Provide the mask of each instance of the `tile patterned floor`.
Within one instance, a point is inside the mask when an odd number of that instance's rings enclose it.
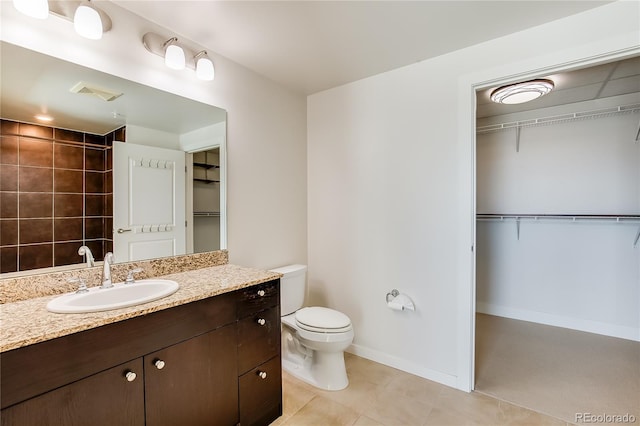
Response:
[[[567,422],[478,393],[467,393],[346,353],[345,358],[350,384],[345,390],[332,392],[319,390],[283,372],[283,396],[284,414],[271,425],[312,425],[325,426],[340,425],[369,426],[380,425],[389,426],[454,425],[529,425],[533,426],[556,425],[566,426]]]

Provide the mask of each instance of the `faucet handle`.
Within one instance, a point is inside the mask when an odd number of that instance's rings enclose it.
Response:
[[[137,273],[143,272],[143,269],[141,268],[135,268],[130,270],[129,269],[125,282],[125,284],[130,284],[135,283],[134,274]]]
[[[89,289],[87,288],[85,280],[82,278],[71,277],[73,278],[68,278],[67,281],[71,283],[77,283],[79,282],[78,288],[75,293],[85,293],[89,291]]]

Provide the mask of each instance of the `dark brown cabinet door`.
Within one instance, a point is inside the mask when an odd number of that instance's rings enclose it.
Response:
[[[87,426],[111,426],[115,425],[130,426],[144,426],[144,392],[142,359],[137,359],[70,384],[2,410],[1,417],[1,426]],[[136,377],[130,376],[128,380],[126,375],[129,371],[135,373]],[[41,362],[47,362],[45,355]]]
[[[243,374],[247,371],[275,356],[280,353],[281,335],[279,309],[276,307],[256,313],[243,319],[238,322],[238,362],[239,374]]]
[[[235,325],[229,325],[148,355],[144,357],[145,383],[145,403],[147,426],[161,426],[236,425],[239,419],[238,402],[237,350]]]
[[[282,414],[282,404],[281,361],[279,356],[258,366],[242,375],[239,379],[240,403],[240,422],[242,426],[266,426]]]

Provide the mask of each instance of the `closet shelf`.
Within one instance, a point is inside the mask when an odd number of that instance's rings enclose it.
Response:
[[[520,240],[520,223],[522,219],[536,221],[545,219],[560,220],[565,220],[575,222],[584,220],[589,221],[603,221],[621,223],[627,223],[640,224],[640,215],[580,215],[558,214],[476,214],[476,221],[504,221],[510,219],[515,220],[516,228],[516,235],[518,240]],[[640,225],[633,241],[633,248],[638,247],[638,243],[640,239]]]
[[[194,162],[193,165],[195,167],[199,167],[207,169],[215,168],[214,169],[220,168],[220,166],[218,165],[210,164],[206,163],[202,163]]]
[[[574,214],[477,214],[476,217],[479,220],[495,220],[518,219],[531,219],[536,220],[543,219],[566,220],[574,221],[581,220],[600,220],[622,222],[622,221],[629,222],[640,222],[640,215],[596,215]]]
[[[569,122],[573,121],[612,116],[616,115],[640,112],[640,104],[627,105],[595,110],[565,114],[561,115],[538,118],[527,120],[508,122],[476,127],[476,133],[480,134],[516,128],[516,129],[524,127],[538,126],[552,124]],[[640,136],[640,128],[638,134]]]
[[[220,212],[195,212],[192,214],[196,217],[218,217],[220,216]]]
[[[221,182],[218,180],[204,179],[198,178],[194,178],[193,180],[199,182],[203,182],[208,184],[213,183],[217,183]]]

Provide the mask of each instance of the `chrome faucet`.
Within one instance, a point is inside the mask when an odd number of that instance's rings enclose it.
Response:
[[[95,265],[95,261],[91,251],[88,246],[82,245],[78,250],[78,254],[81,256],[86,256],[86,260],[87,266],[88,268],[96,266]]]
[[[105,289],[113,287],[111,279],[111,272],[110,267],[113,261],[113,252],[107,252],[104,258],[102,277],[102,284],[100,288]]]

